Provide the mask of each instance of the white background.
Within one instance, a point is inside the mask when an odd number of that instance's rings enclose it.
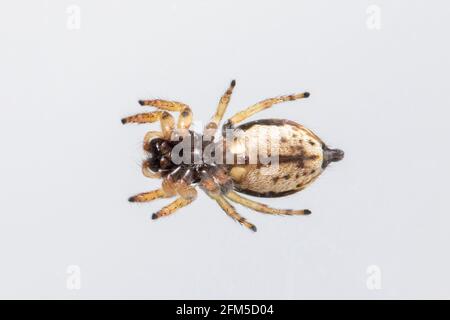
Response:
[[[0,101],[2,122],[0,126],[0,298],[276,298],[450,298],[450,283],[448,186],[450,157],[448,143],[450,48],[448,44],[449,6],[447,1],[170,1],[3,1],[0,10]],[[306,125],[330,145],[345,150],[345,160],[331,165],[310,188],[293,196],[265,201],[275,207],[309,209],[314,213],[307,217],[270,217],[239,207],[239,212],[259,227],[255,234],[233,222],[203,193],[193,204],[170,217],[153,222],[149,216],[167,203],[167,199],[139,205],[127,203],[128,196],[157,188],[161,182],[143,177],[138,166],[143,157],[141,142],[145,132],[158,126],[122,126],[120,118],[143,110],[136,101],[143,98],[163,98],[183,101],[192,107],[196,121],[204,123],[213,114],[219,98],[233,78],[238,80],[227,116],[262,99],[296,92],[311,91],[310,99],[278,105],[251,118],[287,118]],[[80,266],[82,288],[73,291],[67,285],[69,265]],[[369,290],[367,267],[377,265],[380,290]],[[380,29],[369,29],[371,13],[366,11],[371,4],[380,7]],[[80,7],[80,29],[70,29],[72,11],[66,11],[72,4]]]

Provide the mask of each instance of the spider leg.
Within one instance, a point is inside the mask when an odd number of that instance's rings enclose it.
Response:
[[[149,166],[148,162],[145,159],[142,163],[142,172],[144,176],[150,178],[157,179],[161,178],[161,173],[159,172],[155,172],[150,169]]]
[[[178,119],[177,128],[181,130],[187,130],[189,129],[192,122],[193,113],[189,107],[186,107],[181,111],[179,116]]]
[[[152,214],[152,219],[154,220],[163,217],[163,216],[167,216],[173,213],[178,209],[186,206],[195,200],[193,199],[187,199],[180,197],[174,201],[157,212]]]
[[[166,179],[164,179],[162,183],[162,187],[158,189],[148,192],[141,193],[131,197],[128,200],[131,202],[147,202],[160,198],[168,198],[173,197],[176,193],[176,192],[172,184]]]
[[[150,106],[155,107],[159,109],[169,111],[178,112],[184,109],[185,108],[189,108],[189,106],[183,103],[175,101],[171,101],[158,99],[153,99],[155,100],[140,100],[138,101],[141,106]]]
[[[210,121],[206,126],[204,130],[204,135],[207,135],[211,137],[214,136],[214,135],[217,130],[218,126],[222,119],[229,103],[232,93],[233,89],[236,85],[236,81],[234,79],[230,84],[228,89],[227,90],[222,96],[220,100],[216,111],[214,115]]]
[[[192,112],[189,106],[185,104],[180,102],[163,100],[159,99],[153,100],[139,100],[139,104],[143,106],[152,106],[162,110],[171,111],[180,113],[178,120],[177,127],[179,129],[186,130],[190,127],[192,120]]]
[[[304,210],[300,210],[280,209],[272,208],[264,204],[251,200],[240,195],[233,191],[231,191],[225,195],[225,196],[232,201],[254,210],[260,212],[268,214],[281,215],[308,215],[312,212],[306,209]]]
[[[152,219],[157,219],[164,216],[167,216],[173,213],[180,208],[187,206],[195,200],[196,196],[195,197],[186,198],[180,197],[171,203],[152,215]],[[195,194],[196,195],[196,192],[194,188]]]
[[[163,188],[155,190],[149,192],[141,193],[131,197],[128,200],[131,202],[148,202],[159,198],[163,198],[170,197],[164,192]]]
[[[223,125],[222,129],[223,131],[223,136],[227,129],[233,129],[234,125],[246,119],[255,114],[276,104],[287,101],[291,101],[303,98],[307,98],[310,94],[307,92],[303,93],[295,94],[276,97],[263,100],[251,106],[244,110],[237,113],[233,116]]]
[[[156,112],[142,113],[138,114],[124,118],[121,120],[123,124],[132,123],[136,123],[140,124],[145,123],[152,123],[158,121],[160,121],[163,137],[170,138],[172,132],[174,127],[174,120],[172,116],[166,111],[154,111]]]
[[[235,220],[242,225],[255,232],[257,231],[257,230],[256,226],[249,222],[237,212],[233,206],[221,195],[216,195],[208,193],[209,196],[214,199],[225,212],[230,217]]]
[[[172,214],[174,212],[178,209],[186,206],[191,203],[195,200],[197,196],[197,192],[194,186],[190,186],[183,181],[175,182],[165,179],[162,186],[165,192],[173,195],[177,193],[181,196],[171,203],[152,215],[152,219],[155,219]]]
[[[194,186],[192,186],[186,183],[185,181],[181,180],[179,182],[175,183],[175,188],[177,193],[182,197],[186,199],[195,199],[197,196],[197,191]]]
[[[249,222],[237,212],[233,206],[226,200],[222,194],[221,188],[214,178],[205,174],[204,175],[201,181],[200,186],[206,193],[210,197],[218,203],[221,208],[225,211],[225,213],[233,219],[237,221],[242,225],[255,232],[256,232],[256,228],[253,224]]]

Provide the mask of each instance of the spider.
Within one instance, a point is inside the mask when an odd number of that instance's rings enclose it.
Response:
[[[311,210],[276,209],[243,196],[240,193],[258,197],[280,197],[295,193],[310,185],[324,170],[329,163],[341,160],[344,155],[343,151],[329,148],[319,137],[310,130],[290,120],[272,119],[257,120],[236,126],[251,116],[278,103],[306,98],[311,94],[307,92],[289,95],[285,95],[263,100],[232,116],[222,125],[222,136],[216,143],[214,137],[228,105],[236,82],[233,80],[219,102],[215,113],[201,134],[189,130],[193,115],[190,107],[184,103],[162,100],[140,100],[139,105],[156,107],[157,111],[136,114],[122,119],[122,124],[133,123],[142,124],[160,121],[161,131],[150,131],[144,136],[143,148],[147,155],[142,165],[142,171],[145,177],[162,179],[162,185],[159,189],[138,194],[129,198],[129,202],[146,202],[161,198],[169,198],[177,196],[175,200],[152,215],[152,220],[167,216],[191,203],[197,198],[197,186],[201,189],[221,207],[227,215],[252,231],[257,231],[256,227],[239,214],[230,202],[234,202],[259,212],[274,215],[309,215]],[[268,157],[256,157],[256,161],[251,161],[250,156],[256,147],[261,145],[270,146],[272,153],[278,157],[275,164],[266,161],[272,154],[268,152]],[[217,161],[218,155],[226,155],[228,160],[231,153],[231,161]],[[179,112],[176,127],[174,118],[169,112]],[[179,145],[185,142],[188,147],[179,151]],[[181,156],[184,161],[174,160],[176,155]],[[231,132],[231,138],[227,135]]]

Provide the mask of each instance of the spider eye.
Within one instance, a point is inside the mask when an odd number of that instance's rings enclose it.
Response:
[[[170,167],[171,165],[171,160],[167,157],[162,157],[159,162],[159,165],[161,169],[166,169]]]
[[[159,170],[159,161],[160,163],[159,157],[157,157],[154,153],[150,153],[148,156],[147,160],[148,168],[153,171],[155,172]]]
[[[170,153],[171,149],[172,149],[170,145],[167,141],[164,141],[160,144],[159,149],[162,154],[166,154]]]
[[[160,150],[160,146],[163,141],[163,140],[159,138],[155,138],[150,141],[149,151],[153,153]]]

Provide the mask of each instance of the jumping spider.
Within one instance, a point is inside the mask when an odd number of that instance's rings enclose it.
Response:
[[[129,198],[130,202],[146,202],[159,198],[166,198],[178,196],[176,200],[152,215],[152,219],[170,215],[176,210],[188,205],[197,198],[197,185],[210,197],[232,218],[251,230],[256,231],[256,227],[239,214],[231,204],[229,200],[263,213],[278,215],[306,215],[312,213],[308,210],[276,209],[241,196],[237,192],[259,197],[282,197],[302,190],[316,179],[330,163],[341,160],[344,155],[343,151],[329,148],[321,139],[310,130],[290,120],[268,119],[254,121],[235,126],[251,116],[278,103],[310,97],[308,92],[271,98],[261,101],[234,115],[222,127],[222,137],[218,142],[214,142],[214,136],[226,110],[235,84],[234,79],[219,102],[216,112],[201,135],[189,130],[192,119],[192,112],[189,106],[180,102],[161,100],[140,100],[139,105],[157,107],[158,111],[137,114],[122,119],[122,123],[149,123],[160,121],[161,131],[149,131],[144,138],[144,149],[148,155],[142,166],[143,174],[151,178],[162,178],[162,187],[156,190],[139,194]],[[264,162],[259,158],[252,162],[249,157],[255,147],[261,145],[261,141],[272,147],[276,146],[277,162],[276,166],[270,163]],[[190,160],[197,157],[197,161],[174,161],[174,148],[184,141],[189,141],[189,149],[180,155],[184,158]],[[216,155],[229,153],[233,154],[231,162],[217,162]],[[226,139],[227,132],[239,132],[240,138]],[[174,118],[169,112],[179,112],[176,128]],[[212,150],[207,157],[204,152],[208,148]],[[237,153],[244,156],[238,161]],[[192,144],[192,140],[202,142]],[[277,134],[279,139],[273,139]]]

